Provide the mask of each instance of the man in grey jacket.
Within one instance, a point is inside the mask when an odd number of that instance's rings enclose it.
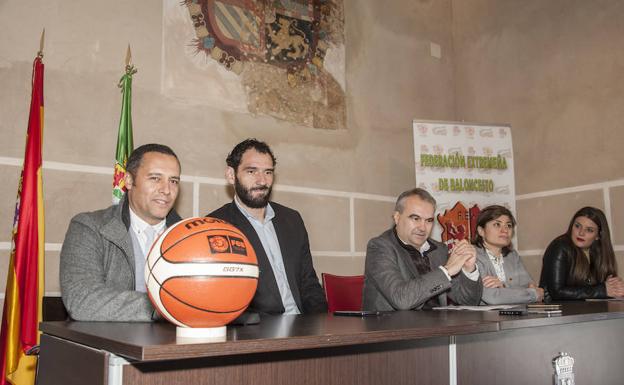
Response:
[[[450,253],[445,245],[429,238],[433,227],[436,201],[426,190],[416,188],[402,193],[397,200],[393,217],[395,226],[368,242],[365,266],[365,280],[363,292],[363,309],[380,311],[418,309],[427,309],[448,304],[447,295],[455,304],[478,305],[482,292],[482,285],[476,265],[476,249],[465,240],[456,243]]]
[[[145,258],[154,239],[169,226],[181,219],[172,208],[178,195],[180,176],[180,166],[177,156],[169,147],[158,144],[146,144],[135,149],[128,159],[125,183],[128,191],[120,203],[99,211],[80,213],[71,220],[60,255],[60,282],[63,301],[71,318],[84,321],[150,321],[157,317],[146,293],[144,275]]]

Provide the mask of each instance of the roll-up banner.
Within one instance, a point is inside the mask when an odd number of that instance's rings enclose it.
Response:
[[[437,201],[436,224],[431,237],[449,244],[456,240],[465,239],[472,240],[476,232],[476,220],[481,209],[489,205],[496,204],[508,207],[515,216],[515,194],[513,152],[511,126],[503,124],[493,124],[413,120],[416,185],[429,191]]]

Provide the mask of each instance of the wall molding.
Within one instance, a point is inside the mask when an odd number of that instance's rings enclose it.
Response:
[[[516,197],[516,201],[535,199],[574,193],[592,191],[601,191],[604,205],[604,212],[609,226],[611,238],[613,238],[613,230],[612,211],[610,195],[610,190],[611,188],[624,186],[624,179],[617,179],[617,180],[581,185],[564,188],[518,195]],[[614,250],[619,251],[624,250],[624,245],[614,245]],[[537,250],[527,250],[533,252]],[[536,255],[534,254],[526,254],[529,255]]]
[[[50,291],[51,292],[46,291],[44,294],[44,296],[60,297],[61,295],[61,293],[60,292]],[[0,301],[4,301],[5,297],[5,293],[3,292],[1,293],[0,294]]]
[[[394,203],[396,197],[384,195],[345,191],[289,185],[275,183],[273,189],[276,191],[290,192],[315,195],[378,201]],[[94,166],[51,161],[43,161],[43,169],[71,172],[80,172],[103,175],[110,175],[112,179],[112,166],[108,167]],[[181,181],[196,184],[201,184],[223,186],[227,186],[227,181],[223,178],[217,178],[205,176],[194,176],[181,174]],[[0,157],[0,165],[22,167],[23,158]]]
[[[312,251],[312,256],[323,257],[335,257],[339,258],[364,257],[366,252],[356,252],[355,235],[355,199],[363,200],[394,203],[396,197],[383,195],[308,187],[280,184],[274,184],[274,191],[297,193],[311,195],[336,197],[348,199],[349,209],[349,251]],[[517,195],[515,201],[520,201],[588,191],[602,191],[608,223],[612,224],[611,211],[611,203],[609,189],[624,186],[624,178],[616,180],[582,185]],[[200,185],[227,186],[227,181],[223,178],[217,178],[206,176],[195,176],[181,174],[181,181],[192,184],[192,203],[193,207],[192,214],[199,217]],[[78,172],[112,176],[112,166],[106,167],[51,161],[43,161],[43,169],[70,172]],[[23,167],[23,158],[7,157],[0,157],[0,165],[19,167]],[[519,254],[525,256],[543,255],[544,250],[538,249],[519,250]],[[45,251],[60,251],[63,243],[45,243]],[[0,242],[0,250],[11,250],[11,242]],[[614,245],[615,251],[624,251],[624,245]]]
[[[575,186],[560,189],[546,190],[545,191],[516,195],[516,201],[532,199],[567,194],[579,192],[583,192],[595,190],[602,190],[611,188],[616,187],[624,186],[624,179],[618,179],[618,180]]]
[[[294,193],[318,196],[323,196],[347,199],[349,212],[349,251],[312,251],[312,255],[320,257],[363,257],[366,253],[356,251],[355,232],[355,200],[362,200],[394,203],[396,198],[392,196],[357,192],[336,190],[281,184],[274,184],[274,191]],[[199,216],[200,190],[201,185],[220,186],[227,186],[226,178],[217,178],[206,176],[197,176],[181,174],[181,182],[192,183],[192,216]],[[44,170],[51,170],[69,172],[76,172],[101,175],[108,175],[112,177],[112,166],[106,167],[51,161],[44,161],[42,166]],[[0,157],[0,165],[19,167],[23,167],[23,158],[5,157]],[[60,251],[62,243],[45,243],[45,251]],[[11,250],[11,242],[0,242],[0,250]]]
[[[527,250],[518,250],[518,254],[522,256],[540,256],[544,255],[545,249],[529,249]],[[624,245],[613,245],[614,250],[615,252],[619,252],[624,251]]]

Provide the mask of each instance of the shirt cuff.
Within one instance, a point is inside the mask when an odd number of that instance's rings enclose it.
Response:
[[[528,288],[528,290],[530,297],[531,302],[537,302],[537,292],[535,288]]]
[[[462,267],[462,271],[466,277],[473,281],[477,281],[479,277],[478,265],[477,267],[475,264],[475,270],[472,272],[468,272],[463,268]]]
[[[447,270],[447,269],[442,266],[438,266],[444,273],[448,279],[450,281],[451,281],[451,277]]]

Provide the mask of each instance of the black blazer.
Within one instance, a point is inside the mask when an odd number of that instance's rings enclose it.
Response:
[[[276,203],[270,202],[275,214],[272,222],[276,232],[289,285],[296,303],[301,313],[318,313],[327,311],[327,304],[323,290],[320,285],[312,262],[307,231],[300,214],[296,211]],[[257,256],[259,269],[259,277],[257,291],[248,309],[252,311],[269,314],[280,314],[285,311],[273,271],[265,251],[255,230],[249,221],[240,211],[233,201],[212,212],[208,216],[221,219],[229,222],[241,230],[251,243]]]

